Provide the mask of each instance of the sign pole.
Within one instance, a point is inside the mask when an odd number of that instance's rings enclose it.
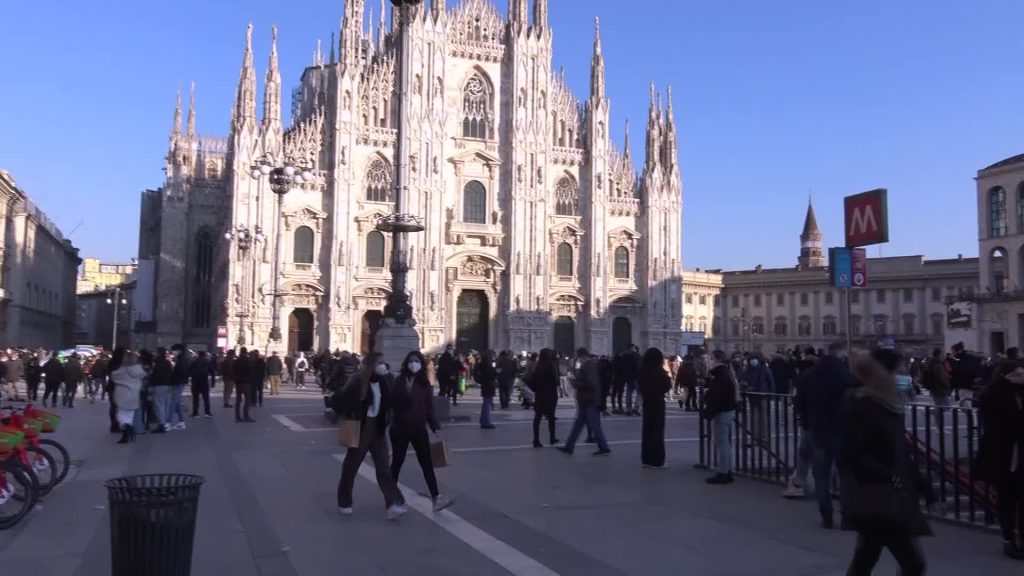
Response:
[[[852,352],[852,337],[851,314],[852,305],[851,302],[851,290],[848,286],[845,290],[845,312],[846,334],[846,345],[847,353]]]

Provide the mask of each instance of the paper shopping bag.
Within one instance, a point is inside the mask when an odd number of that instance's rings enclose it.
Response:
[[[338,438],[340,445],[349,448],[358,448],[360,444],[360,421],[351,419],[343,419],[338,430]]]
[[[444,440],[436,439],[431,441],[430,447],[432,464],[435,468],[439,468],[448,466],[448,451],[446,443]]]

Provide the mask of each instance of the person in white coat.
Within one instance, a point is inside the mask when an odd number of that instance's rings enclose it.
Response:
[[[145,370],[139,362],[138,354],[132,351],[126,351],[120,368],[111,373],[110,378],[114,386],[114,398],[117,408],[117,420],[121,428],[122,435],[118,443],[126,443],[133,442],[135,437],[134,423],[136,411],[140,409],[141,395],[144,379],[147,375]]]

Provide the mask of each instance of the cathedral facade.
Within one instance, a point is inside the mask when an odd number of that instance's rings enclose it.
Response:
[[[281,125],[282,86],[274,30],[259,115],[251,25],[248,30],[229,134],[224,140],[196,135],[194,97],[183,129],[178,99],[163,188],[143,193],[140,241],[140,288],[151,289],[152,300],[135,323],[145,346],[183,341],[201,347],[248,345],[270,350],[370,349],[390,287],[391,236],[377,230],[377,219],[394,212],[397,118],[405,113],[410,206],[403,210],[421,218],[426,230],[409,237],[407,286],[423,348],[536,350],[547,345],[565,353],[584,345],[599,353],[613,353],[631,344],[677,350],[682,328],[681,234],[682,192],[670,91],[664,102],[652,85],[646,129],[646,155],[638,172],[626,141],[621,151],[610,141],[610,102],[605,89],[605,65],[599,27],[595,29],[589,96],[580,101],[553,65],[547,0],[510,0],[505,18],[488,0],[463,0],[457,7],[433,0],[415,8],[408,26],[412,44],[409,96],[402,99],[396,82],[397,12],[389,23],[364,21],[365,0],[347,0],[338,40],[324,56],[318,48],[293,94],[291,128]],[[306,162],[314,176],[278,198],[253,166],[266,159]],[[268,339],[273,321],[275,257],[278,270],[280,342]]]

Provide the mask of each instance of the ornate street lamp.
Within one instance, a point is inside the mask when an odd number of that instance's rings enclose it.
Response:
[[[269,336],[271,341],[280,342],[282,338],[280,326],[280,317],[279,261],[283,237],[280,225],[282,214],[283,197],[295,186],[307,182],[312,182],[316,180],[316,176],[311,169],[311,165],[306,161],[289,159],[279,160],[272,156],[266,155],[258,159],[251,168],[251,174],[254,179],[267,177],[272,191],[276,198],[276,239],[273,266],[273,310],[272,325]]]

